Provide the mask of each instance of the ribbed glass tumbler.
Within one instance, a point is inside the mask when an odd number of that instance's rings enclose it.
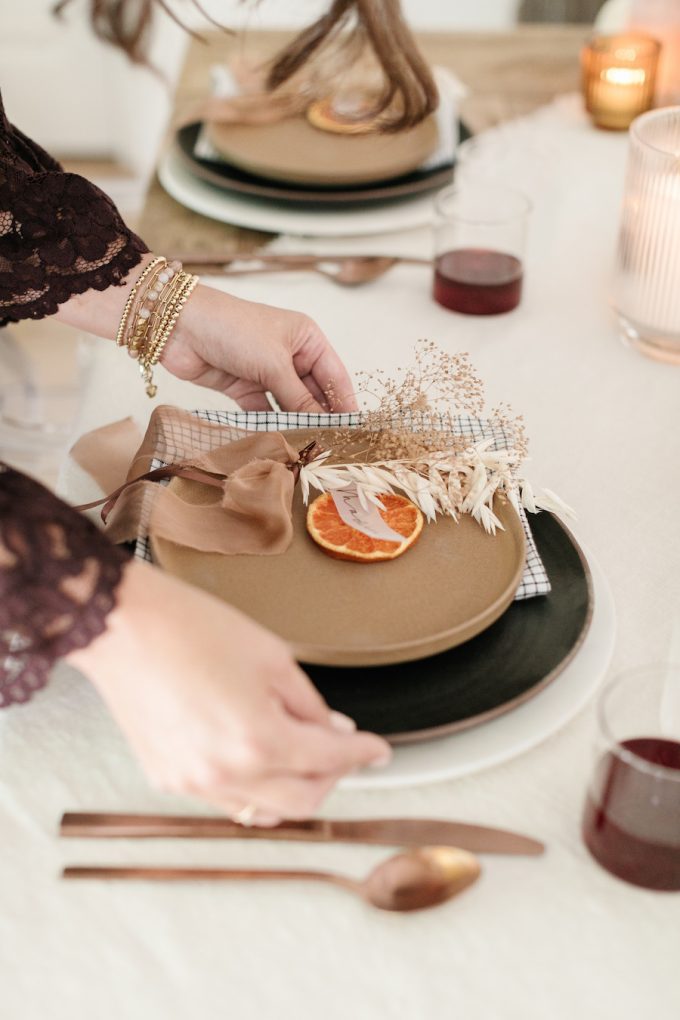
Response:
[[[680,106],[651,111],[637,118],[631,126],[629,156],[614,286],[613,299],[624,341],[657,360],[680,364]]]

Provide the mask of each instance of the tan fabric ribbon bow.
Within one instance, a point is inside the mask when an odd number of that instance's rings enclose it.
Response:
[[[152,535],[196,550],[226,554],[280,554],[288,548],[292,538],[292,498],[299,464],[311,456],[315,443],[298,453],[279,432],[247,433],[231,427],[207,422],[177,408],[162,405],[152,413],[147,431],[137,451],[130,457],[134,426],[129,419],[90,432],[78,441],[71,452],[77,463],[108,490],[115,476],[123,481],[106,498],[79,507],[84,510],[104,503],[102,514],[111,541],[122,542]],[[177,475],[196,483],[178,493],[175,486],[158,484],[160,479]],[[152,470],[154,458],[169,466]]]

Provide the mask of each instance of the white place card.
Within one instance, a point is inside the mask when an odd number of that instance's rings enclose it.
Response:
[[[331,491],[331,495],[341,519],[349,526],[374,539],[402,543],[404,536],[390,528],[383,519],[377,506],[369,504],[367,509],[360,503],[356,488],[351,486],[344,489]]]

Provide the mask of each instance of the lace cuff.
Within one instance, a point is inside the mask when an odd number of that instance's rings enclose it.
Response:
[[[28,700],[34,691],[44,686],[53,663],[75,649],[84,647],[105,629],[107,616],[115,604],[115,592],[129,554],[111,543],[95,526],[37,482],[10,468],[0,464],[0,707]]]
[[[41,318],[55,313],[60,305],[71,297],[91,289],[102,290],[122,282],[148,249],[139,238],[126,227],[110,199],[95,186],[77,175],[54,171],[24,176],[0,162],[0,325],[28,318]]]
[[[148,249],[141,239],[128,229],[110,198],[94,185],[78,175],[64,172],[57,162],[7,120],[0,97],[0,325],[28,318],[41,318],[55,313],[60,305],[71,297],[91,289],[101,290],[122,282]]]

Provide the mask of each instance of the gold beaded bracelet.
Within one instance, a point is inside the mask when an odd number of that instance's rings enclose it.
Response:
[[[158,342],[164,331],[167,323],[176,303],[177,295],[184,285],[187,273],[178,272],[166,286],[154,310],[153,316],[147,320],[148,326],[143,349],[139,360],[147,363],[154,361],[154,355]]]
[[[153,368],[158,362],[177,322],[181,310],[199,281],[199,277],[183,272],[180,262],[168,262],[163,256],[155,256],[148,264],[135,283],[126,302],[116,336],[116,344],[127,348],[128,354],[139,361],[140,372],[145,383],[147,395],[154,397],[158,389],[153,382]]]
[[[183,307],[199,281],[199,277],[179,271],[173,281],[173,287],[164,309],[162,317],[148,344],[140,356],[140,372],[145,383],[146,390],[148,397],[155,397],[158,388],[153,381],[153,368],[159,361],[166,345],[174,329]]]
[[[134,325],[128,336],[128,352],[132,358],[142,358],[145,351],[151,342],[164,314],[166,306],[172,295],[176,284],[176,274],[181,268],[180,263],[171,263],[160,267],[154,276],[149,278],[147,290],[140,300]]]
[[[174,287],[166,302],[156,330],[154,332],[147,350],[146,360],[150,363],[154,364],[159,360],[162,349],[168,339],[183,305],[198,281],[198,278],[180,271],[175,279]]]
[[[147,281],[149,277],[155,270],[160,272],[160,266],[165,265],[167,260],[162,256],[155,256],[147,265],[136,281],[131,290],[123,310],[122,315],[116,336],[116,346],[124,346],[126,343],[126,336],[130,319],[134,322],[135,317],[131,316],[132,310],[143,284]]]

